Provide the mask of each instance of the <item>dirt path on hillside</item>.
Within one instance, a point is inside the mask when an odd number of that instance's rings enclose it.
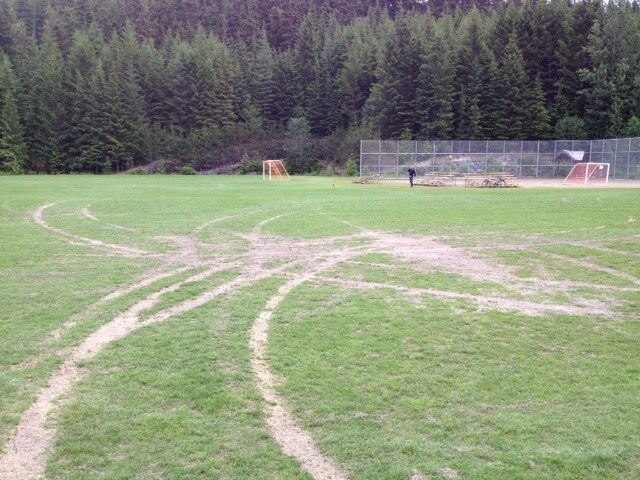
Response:
[[[248,246],[240,253],[201,241],[193,237],[167,237],[177,247],[177,253],[159,254],[136,247],[114,244],[77,235],[49,225],[45,216],[52,204],[39,207],[33,214],[33,221],[45,230],[68,240],[70,244],[87,246],[118,256],[159,259],[164,267],[145,273],[136,283],[114,290],[52,332],[41,356],[55,353],[64,357],[64,363],[52,376],[33,404],[22,416],[0,459],[0,479],[21,480],[43,478],[46,467],[46,456],[54,441],[57,431],[45,422],[55,412],[56,402],[69,395],[74,385],[88,373],[79,365],[100,353],[108,344],[124,338],[146,326],[166,321],[268,278],[280,278],[285,282],[268,301],[250,331],[251,366],[264,401],[263,406],[269,430],[286,455],[293,456],[316,480],[347,479],[350,475],[332,459],[325,456],[291,413],[286,401],[278,392],[278,385],[267,361],[269,324],[275,311],[291,291],[305,283],[332,282],[351,290],[392,289],[409,293],[411,298],[427,298],[435,296],[456,301],[461,299],[475,303],[478,309],[488,309],[532,315],[556,314],[614,316],[607,304],[577,297],[572,305],[539,304],[500,296],[471,295],[426,288],[412,288],[353,279],[339,279],[327,274],[340,265],[355,262],[364,254],[386,253],[422,272],[438,271],[463,276],[475,281],[493,281],[517,292],[522,286],[522,281],[509,268],[477,258],[467,250],[446,245],[432,238],[367,231],[361,228],[353,235],[298,241],[266,234],[263,227],[283,216],[264,219],[248,234],[228,233],[242,240]],[[142,289],[152,289],[142,299],[91,334],[77,346],[64,352],[55,351],[56,342],[84,316],[90,315],[107,302]],[[208,279],[223,271],[233,271],[236,278],[197,296],[163,309],[152,315],[144,315],[168,294],[190,283]],[[552,284],[542,279],[527,284],[528,292],[544,292]],[[233,217],[222,217],[197,227],[192,231],[193,235]],[[100,222],[99,218],[86,207],[80,214],[89,221]],[[155,284],[178,276],[187,276],[164,287],[153,288]],[[32,368],[41,358],[36,357],[19,368]],[[124,229],[116,225],[104,224],[113,228]],[[209,252],[207,256],[199,255],[203,250]],[[570,281],[564,287],[571,288]]]

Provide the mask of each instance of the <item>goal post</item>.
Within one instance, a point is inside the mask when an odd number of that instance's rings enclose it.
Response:
[[[608,184],[610,164],[608,163],[584,162],[580,162],[575,164],[565,179],[563,184],[591,185],[590,184],[604,185]]]
[[[289,175],[282,161],[283,160],[264,160],[263,163],[263,180],[267,179],[270,181],[273,179],[283,181],[290,180]]]

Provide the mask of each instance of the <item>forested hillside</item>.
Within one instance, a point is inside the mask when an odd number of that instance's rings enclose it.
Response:
[[[244,159],[245,170],[263,155],[286,157],[294,172],[316,171],[331,163],[342,166],[361,138],[447,139],[508,139],[601,138],[640,134],[640,12],[637,2],[563,1],[511,3],[454,1],[449,0],[386,2],[369,0],[0,0],[0,172],[115,172],[154,162],[161,170],[189,166],[201,171]]]

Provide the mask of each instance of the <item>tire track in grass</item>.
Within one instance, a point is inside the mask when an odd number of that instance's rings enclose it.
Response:
[[[534,317],[552,314],[556,315],[591,316],[610,318],[616,318],[615,314],[603,302],[591,301],[584,305],[562,305],[529,301],[509,299],[501,297],[454,292],[428,288],[408,287],[400,285],[354,280],[346,280],[335,278],[323,277],[322,282],[331,283],[355,290],[367,290],[384,289],[396,291],[404,294],[409,298],[434,297],[449,300],[459,300],[470,301],[476,304],[480,310],[491,310],[506,313],[516,313]]]
[[[46,452],[54,439],[56,430],[45,426],[45,422],[54,408],[56,400],[69,393],[72,387],[85,373],[79,365],[100,353],[109,343],[122,339],[139,329],[154,323],[165,321],[174,315],[188,311],[232,290],[239,285],[248,285],[258,280],[252,278],[236,279],[215,289],[202,298],[188,301],[170,309],[159,312],[143,322],[139,322],[139,315],[152,307],[166,294],[177,290],[188,283],[205,280],[214,274],[227,270],[232,266],[228,263],[216,261],[213,266],[184,280],[152,293],[91,334],[79,345],[72,349],[61,366],[50,378],[47,385],[38,395],[31,407],[22,414],[20,422],[8,442],[4,453],[0,457],[0,479],[23,480],[42,478],[46,467]],[[126,257],[151,256],[148,252],[140,249],[106,243],[101,241],[75,235],[47,224],[43,218],[43,211],[55,204],[48,204],[37,209],[33,216],[34,221],[43,228],[70,239],[72,244],[76,241],[94,247],[106,248],[112,252]],[[203,265],[190,264],[168,271],[162,271],[152,275],[137,283],[114,291],[86,308],[91,310],[120,296],[140,290],[160,280],[198,268]],[[56,340],[64,329],[72,327],[75,322],[76,315],[49,335]],[[169,265],[175,262],[168,260]]]
[[[71,317],[59,327],[50,332],[48,338],[42,343],[42,351],[35,357],[25,362],[11,366],[11,370],[18,371],[34,368],[40,364],[46,358],[56,353],[52,347],[63,335],[66,331],[76,326],[79,320],[96,312],[96,309],[105,304],[127,294],[133,293],[154,284],[159,281],[179,275],[193,269],[191,265],[168,271],[162,271],[146,277],[134,284],[123,287],[111,292],[95,302],[87,306],[80,312]]]
[[[573,258],[565,255],[558,254],[547,252],[537,251],[539,255],[559,260],[559,261],[575,265],[584,268],[605,273],[628,281],[635,285],[640,285],[640,279],[633,275],[613,268],[604,266],[585,260]]]
[[[83,216],[91,220],[96,221],[100,221],[100,219],[94,215],[89,209],[90,205],[86,206],[88,207],[83,208],[82,212]],[[112,228],[117,230],[121,230],[135,233],[136,229],[129,227],[127,227],[110,223],[105,224]]]
[[[279,288],[277,292],[267,303],[264,310],[260,313],[251,330],[250,347],[252,352],[251,365],[258,382],[258,387],[265,401],[264,408],[267,418],[267,423],[274,438],[281,446],[284,453],[298,460],[305,470],[317,480],[346,480],[348,476],[332,459],[326,456],[319,450],[310,434],[299,426],[298,422],[288,409],[285,400],[276,391],[275,387],[277,383],[266,359],[269,323],[274,311],[290,292],[299,286],[310,281],[319,274],[332,268],[345,261],[360,251],[351,253],[339,252],[334,252],[335,258],[328,260],[308,271],[297,275]]]
[[[216,298],[275,275],[286,275],[286,270],[303,262],[298,261],[286,262],[273,269],[252,268],[251,253],[242,256],[245,262],[244,270],[239,262],[235,266],[244,271],[237,278],[199,296],[163,310],[143,321],[139,321],[140,314],[156,305],[164,295],[177,290],[185,284],[204,280],[216,273],[230,269],[230,264],[218,265],[152,293],[90,335],[78,346],[73,348],[61,367],[50,377],[47,387],[41,391],[33,405],[23,413],[19,425],[7,445],[6,451],[0,458],[0,479],[27,480],[43,477],[46,466],[46,453],[55,438],[56,430],[45,426],[45,422],[54,408],[56,400],[69,393],[74,384],[86,374],[79,364],[93,358],[109,344],[126,337],[141,328],[164,321],[204,305]],[[33,216],[37,224],[58,234],[92,246],[108,248],[116,253],[127,255],[145,253],[139,250],[106,243],[71,234],[63,230],[49,226],[41,217],[44,210],[54,204],[49,204],[38,209]],[[166,272],[111,293],[89,307],[94,307],[127,293],[139,290],[167,276]],[[279,291],[281,295],[320,272],[340,262],[339,258],[328,262],[322,267],[295,277],[284,285]],[[312,448],[313,460],[305,457],[305,465],[313,462],[312,472],[320,466],[325,473],[333,463]],[[251,235],[252,244],[261,244],[260,229],[273,218],[258,223]],[[336,471],[329,475],[315,478],[346,478],[346,476],[333,476]],[[189,270],[193,265],[174,270],[179,273]],[[305,437],[305,432],[299,429],[299,436]],[[281,410],[282,418],[287,418],[286,412]],[[73,326],[71,321],[66,328]]]
[[[56,203],[52,203],[40,207],[34,212],[33,217],[34,221],[41,227],[67,238],[84,245],[103,248],[110,252],[124,256],[128,258],[145,256],[150,257],[158,256],[158,254],[153,254],[147,251],[137,248],[122,245],[107,243],[100,240],[93,239],[73,234],[61,229],[51,226],[44,221],[42,213]]]
[[[226,270],[226,266],[216,266],[152,293],[90,335],[78,346],[74,348],[58,370],[51,376],[47,385],[40,393],[34,403],[22,416],[14,435],[10,438],[5,452],[0,458],[0,479],[23,480],[42,478],[46,467],[46,452],[55,437],[55,429],[47,428],[45,423],[57,400],[68,393],[74,384],[83,377],[85,373],[79,364],[93,358],[112,342],[125,338],[140,328],[167,320],[176,314],[184,313],[236,288],[253,283],[254,279],[237,279],[218,287],[200,298],[184,302],[175,307],[159,312],[143,322],[139,321],[140,314],[157,304],[165,294],[176,291],[187,283],[205,280],[216,273]]]

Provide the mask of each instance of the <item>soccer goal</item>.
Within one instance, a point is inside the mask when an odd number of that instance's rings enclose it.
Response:
[[[270,182],[272,179],[284,181],[290,179],[289,175],[282,161],[283,160],[264,160],[263,163],[263,179],[268,179]]]
[[[564,184],[571,184],[592,185],[590,184],[604,185],[608,184],[610,164],[606,163],[581,162],[575,164],[570,172],[564,181]]]

